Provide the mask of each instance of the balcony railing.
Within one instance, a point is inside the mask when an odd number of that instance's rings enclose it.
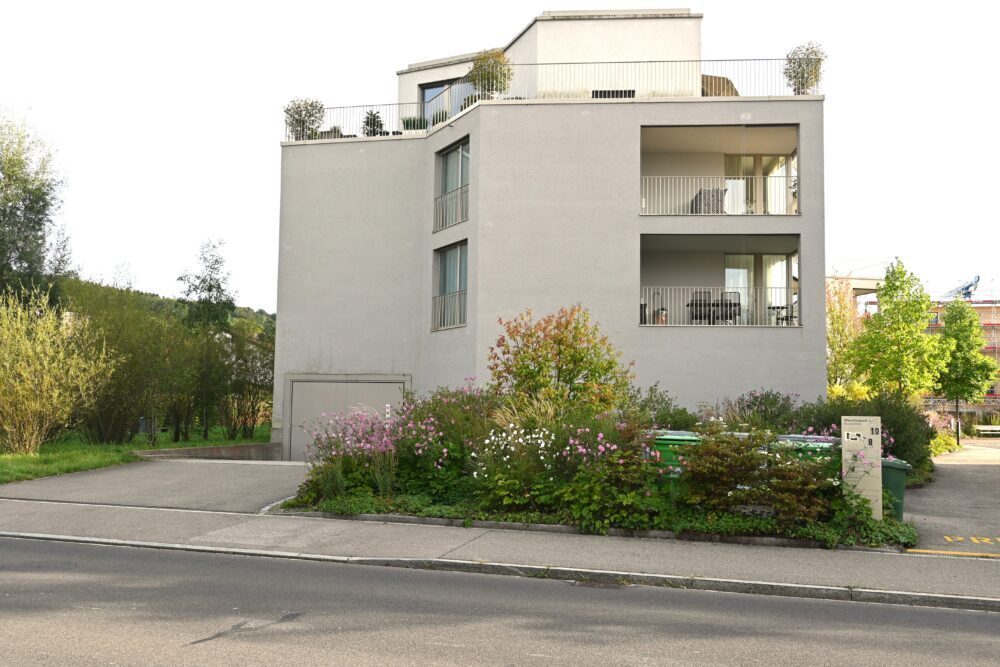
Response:
[[[468,184],[435,198],[433,233],[465,221],[469,219],[469,205]]]
[[[639,325],[644,326],[740,326],[775,327],[796,326],[800,325],[798,289],[775,287],[698,287],[642,286],[640,290],[639,313]]]
[[[641,180],[640,214],[647,215],[788,215],[798,213],[798,180],[794,177],[784,176],[712,177],[690,176],[643,176]]]
[[[712,60],[582,63],[514,64],[468,74],[451,84],[431,100],[421,103],[391,104],[327,108],[321,123],[314,128],[286,126],[286,141],[366,137],[400,136],[433,128],[445,122],[481,100],[553,100],[566,99],[611,100],[751,96],[757,97],[809,95],[819,93],[818,87],[807,88],[785,78],[787,59]]]
[[[436,296],[432,300],[432,331],[436,331],[446,329],[465,326],[467,313],[466,302],[467,290],[458,291]]]

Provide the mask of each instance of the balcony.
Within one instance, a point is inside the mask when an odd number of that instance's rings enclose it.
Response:
[[[467,220],[469,216],[469,185],[464,185],[436,198],[434,215],[433,232],[437,232]]]
[[[802,318],[799,283],[799,237],[795,235],[644,235],[640,242],[640,285],[638,297],[638,325],[655,327],[684,326],[784,327],[800,327]]]
[[[465,326],[467,313],[467,290],[461,290],[432,297],[432,331],[437,331]]]
[[[424,134],[481,101],[566,100],[650,100],[668,98],[797,96],[819,94],[818,88],[802,89],[791,86],[784,76],[787,59],[765,59],[761,60],[713,60],[580,63],[512,64],[508,70],[471,77],[467,75],[449,85],[433,99],[423,102],[326,108],[322,123],[316,128],[286,127],[285,141],[373,138]]]
[[[799,213],[798,126],[738,126],[695,126],[643,127],[641,138],[640,215],[794,215]]]

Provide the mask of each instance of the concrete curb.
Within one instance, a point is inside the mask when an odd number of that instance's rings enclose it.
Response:
[[[1000,598],[993,598],[859,588],[844,586],[828,586],[643,573],[457,560],[438,558],[390,558],[339,556],[280,551],[165,543],[73,536],[0,531],[0,538],[52,541],[96,545],[289,559],[347,564],[541,578],[600,585],[624,586],[633,585],[841,601],[946,608],[1000,613]]]

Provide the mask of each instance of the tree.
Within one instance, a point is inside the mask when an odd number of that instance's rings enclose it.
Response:
[[[363,135],[367,137],[381,136],[385,133],[380,112],[375,110],[368,110],[364,117],[362,131]]]
[[[851,346],[862,331],[862,320],[859,314],[856,300],[849,280],[845,278],[831,278],[826,283],[827,339],[827,373],[829,386],[845,385],[856,378],[849,354]]]
[[[284,108],[285,119],[288,137],[295,141],[307,140],[316,138],[325,115],[325,109],[321,101],[313,99],[303,99],[297,98],[290,101]]]
[[[827,55],[819,45],[813,42],[808,42],[793,49],[786,54],[786,62],[784,68],[784,75],[795,96],[813,93],[822,78],[822,67]]]
[[[201,418],[202,437],[208,438],[210,418],[217,408],[219,399],[224,392],[228,370],[226,366],[225,338],[229,330],[230,319],[235,309],[234,296],[229,287],[229,274],[225,270],[225,261],[220,252],[222,241],[208,241],[202,244],[199,255],[200,272],[191,274],[184,274],[177,279],[185,285],[184,294],[187,304],[187,322],[197,339],[197,356],[199,360],[197,376],[196,409]]]
[[[916,276],[906,270],[902,262],[897,258],[887,269],[884,281],[877,290],[879,310],[864,321],[863,330],[851,346],[849,358],[855,369],[866,376],[866,383],[876,392],[910,396],[931,390],[948,360],[952,343],[949,339],[927,333],[931,303],[929,297]]]
[[[936,393],[955,402],[956,422],[956,439],[960,441],[960,401],[979,401],[997,378],[997,363],[983,354],[982,350],[986,343],[978,315],[968,302],[956,299],[945,308],[940,338],[950,341],[951,353],[949,360],[937,380]]]
[[[233,439],[237,437],[252,438],[257,425],[268,418],[271,397],[273,388],[274,332],[273,326],[266,327],[250,319],[237,318],[233,321],[228,339],[228,366],[230,373],[227,392],[220,401],[219,414],[227,438]]]
[[[104,346],[98,333],[87,318],[66,312],[60,313],[51,305],[48,293],[36,287],[17,295],[10,289],[0,295],[0,452],[35,454],[42,445],[70,426],[75,415],[95,401],[110,379],[117,360]]]
[[[39,283],[45,271],[46,240],[54,214],[59,207],[58,190],[61,185],[52,168],[50,152],[41,142],[31,136],[25,126],[0,118],[0,290],[26,283]]]
[[[513,75],[513,67],[502,49],[484,50],[475,56],[472,67],[467,75],[467,79],[479,95],[504,94],[508,92]]]

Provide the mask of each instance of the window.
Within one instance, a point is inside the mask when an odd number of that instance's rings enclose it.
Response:
[[[725,259],[725,291],[738,296],[742,308],[739,319],[741,324],[794,325],[799,324],[798,281],[798,252],[787,254],[726,254]]]
[[[435,262],[436,278],[435,295],[432,300],[432,327],[434,331],[466,325],[466,309],[468,246],[467,240],[456,244],[435,251]]]
[[[454,81],[452,80],[429,83],[420,85],[421,116],[426,119],[431,124],[435,124],[440,121],[440,117],[447,117],[448,113],[448,106],[445,99],[450,95],[443,94],[446,90]]]
[[[726,212],[733,214],[793,214],[798,212],[797,207],[798,184],[796,155],[734,155],[726,154],[724,159],[726,182]]]
[[[469,216],[468,192],[470,161],[469,142],[467,138],[461,143],[441,153],[440,158],[441,172],[439,194],[435,201],[435,208],[433,230],[435,232],[467,220]]]

